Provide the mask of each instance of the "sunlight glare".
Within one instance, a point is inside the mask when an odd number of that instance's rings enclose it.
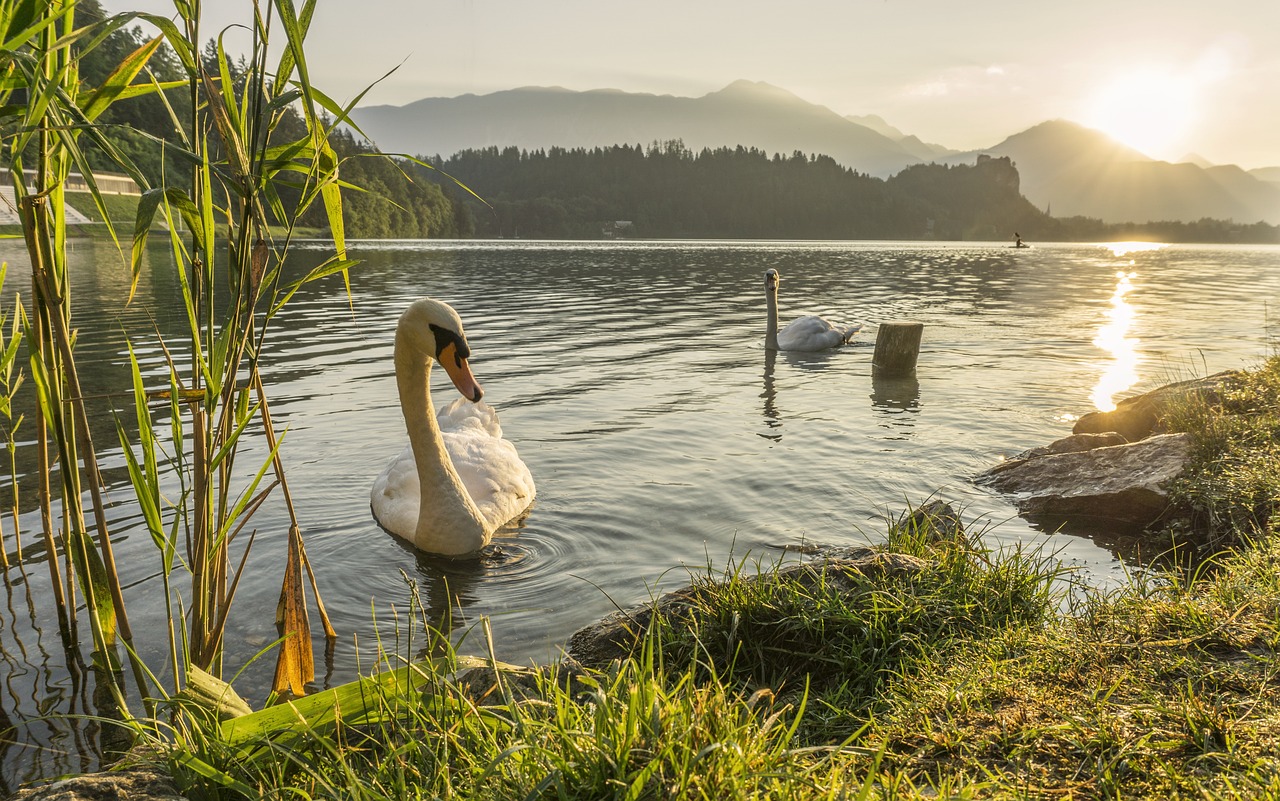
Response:
[[[1122,143],[1152,157],[1170,159],[1181,155],[1171,151],[1181,143],[1196,118],[1194,81],[1183,79],[1168,71],[1144,69],[1119,76],[1095,93],[1084,124],[1102,131]]]
[[[1137,273],[1116,272],[1117,284],[1110,301],[1112,307],[1106,312],[1109,322],[1100,327],[1097,336],[1092,340],[1092,344],[1110,353],[1113,360],[1100,377],[1090,396],[1091,401],[1099,411],[1107,412],[1115,409],[1114,395],[1127,389],[1137,383],[1138,379],[1136,368],[1139,362],[1137,351],[1138,340],[1127,337],[1135,315],[1135,309],[1126,302],[1125,297],[1133,288],[1131,281]]]
[[[1159,250],[1167,246],[1163,243],[1130,241],[1128,242],[1121,242],[1107,243],[1105,246],[1109,248],[1115,257],[1122,257],[1131,253]]]

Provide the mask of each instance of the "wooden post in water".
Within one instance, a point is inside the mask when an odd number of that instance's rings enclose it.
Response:
[[[879,326],[873,357],[873,368],[876,373],[883,375],[909,375],[915,371],[923,329],[923,322],[887,322]]]

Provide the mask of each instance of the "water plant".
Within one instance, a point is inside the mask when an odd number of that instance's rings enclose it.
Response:
[[[1170,406],[1164,422],[1170,430],[1191,432],[1194,438],[1191,463],[1174,487],[1174,499],[1189,513],[1189,523],[1207,543],[1206,551],[1240,544],[1244,540],[1268,536],[1280,527],[1280,415],[1280,357],[1272,355],[1255,369],[1237,374],[1217,393],[1188,393]]]
[[[82,23],[75,0],[6,0],[0,4],[0,41],[6,80],[0,84],[4,145],[32,267],[31,313],[14,312],[28,355],[27,374],[39,400],[34,422],[44,543],[60,628],[70,654],[80,646],[78,604],[85,604],[96,663],[114,687],[121,712],[127,714],[126,692],[115,680],[122,657],[131,665],[137,695],[149,704],[180,689],[189,666],[220,673],[222,642],[240,574],[249,563],[253,511],[277,498],[289,511],[288,547],[278,616],[281,638],[275,687],[301,696],[313,675],[306,592],[310,568],[302,541],[302,524],[292,506],[262,368],[270,322],[303,283],[347,271],[342,209],[339,160],[327,140],[347,113],[310,83],[304,44],[315,1],[251,3],[247,57],[227,52],[221,31],[202,52],[201,1],[174,0],[174,18],[130,12]],[[132,265],[134,286],[143,272],[154,223],[164,220],[168,259],[153,259],[153,269],[173,268],[180,282],[188,340],[172,344],[145,330],[126,333],[162,356],[159,364],[145,361],[130,347],[131,411],[114,399],[86,398],[79,383],[68,267],[65,186],[73,170],[81,174],[111,240],[120,243],[86,155],[85,140],[143,188],[130,245],[121,256]],[[114,559],[102,495],[104,484],[86,408],[94,401],[109,403],[117,415],[117,433],[142,517],[156,548],[167,613],[168,667],[154,673],[139,657]],[[145,95],[160,98],[172,120],[173,135],[151,141],[191,169],[184,173],[164,172],[153,186],[96,121],[112,103]],[[296,220],[315,204],[323,207],[333,239],[333,256],[298,280],[285,281],[282,273]],[[127,24],[147,22],[159,33],[125,55],[101,84],[90,87],[78,78],[78,60]],[[0,346],[0,377],[8,400],[23,382],[15,369],[19,345],[16,328]],[[182,80],[159,81],[146,65],[166,47],[182,73]],[[243,465],[236,458],[249,438],[265,439],[265,457]],[[186,593],[171,580],[179,569],[191,577]],[[18,423],[4,404],[10,442]],[[334,635],[317,593],[315,597],[327,635]]]
[[[78,77],[77,55],[100,44],[111,32],[131,19],[126,14],[77,28],[74,0],[47,3],[7,2],[0,4],[0,41],[5,79],[0,85],[0,117],[4,117],[3,144],[31,266],[31,314],[21,316],[28,359],[27,365],[38,400],[34,423],[43,537],[63,642],[69,646],[77,640],[74,591],[78,586],[88,611],[89,628],[99,665],[111,669],[117,664],[114,647],[118,635],[131,652],[132,637],[106,522],[97,458],[75,360],[70,285],[66,255],[65,183],[73,165],[83,174],[99,207],[100,197],[80,143],[83,137],[117,158],[120,168],[140,178],[130,163],[93,124],[96,117],[120,98],[159,90],[155,84],[133,84],[159,42],[153,42],[127,55],[99,86],[83,86]],[[134,677],[141,684],[143,670],[133,659]],[[49,455],[51,447],[58,470],[53,470]],[[52,476],[59,480],[56,491],[49,482]],[[57,554],[66,556],[60,567]]]

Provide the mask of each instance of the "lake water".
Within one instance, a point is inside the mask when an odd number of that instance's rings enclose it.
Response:
[[[323,600],[341,637],[327,655],[315,614],[318,685],[341,684],[372,663],[376,631],[389,637],[415,582],[433,620],[451,619],[465,652],[485,650],[475,624],[490,616],[498,658],[521,663],[552,660],[572,631],[610,612],[687,583],[690,573],[777,559],[782,545],[875,543],[883,539],[884,520],[932,497],[952,502],[991,545],[1042,545],[1096,585],[1119,581],[1132,550],[1109,532],[1051,533],[1027,525],[1004,500],[970,484],[971,477],[1001,458],[1069,434],[1073,415],[1176,378],[1254,365],[1269,353],[1269,302],[1280,292],[1280,248],[1184,246],[1132,250],[1104,245],[1048,245],[1026,250],[970,243],[527,242],[360,242],[349,304],[336,277],[306,288],[276,321],[268,341],[267,382],[277,428],[288,427],[282,456]],[[369,484],[405,442],[391,363],[393,325],[405,305],[426,294],[452,303],[467,325],[474,372],[537,481],[538,501],[523,525],[480,562],[451,563],[415,553],[375,524],[369,511]],[[66,669],[35,536],[38,519],[26,510],[24,563],[9,569],[0,623],[1,731],[11,722],[17,732],[1,740],[0,794],[34,777],[95,767],[97,729],[90,724],[39,720],[41,715],[93,711],[93,682]],[[87,395],[127,388],[125,329],[153,370],[161,364],[147,331],[177,335],[178,288],[164,250],[153,252],[136,301],[127,307],[128,276],[110,245],[74,242],[75,304]],[[97,438],[110,477],[113,529],[131,621],[150,663],[161,671],[163,610],[156,554],[132,507],[110,416],[100,415]],[[281,581],[287,516],[271,502],[254,521],[260,534],[226,635],[229,674],[274,639],[273,613]],[[809,312],[867,325],[851,347],[820,355],[772,354],[764,349],[763,271],[781,271],[781,318]],[[925,332],[915,379],[881,380],[872,376],[871,357],[877,323],[920,320]],[[269,657],[250,667],[235,685],[253,704],[265,697],[275,659]],[[14,243],[0,249],[10,266],[6,298],[27,286],[25,253]],[[324,246],[304,244],[295,256],[300,269],[321,259]],[[437,370],[434,396],[438,407],[456,394]],[[16,557],[8,520],[5,548]]]

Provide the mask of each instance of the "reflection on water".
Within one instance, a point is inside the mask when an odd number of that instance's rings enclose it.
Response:
[[[1109,243],[1106,245],[1116,257],[1121,257],[1134,253],[1157,251],[1167,247],[1164,243],[1144,242],[1120,242],[1116,243]]]
[[[884,375],[879,371],[873,371],[871,377],[872,391],[871,398],[873,407],[887,414],[898,414],[904,412],[915,412],[919,410],[920,388],[919,380],[915,375],[897,376]]]
[[[777,350],[772,348],[765,348],[763,383],[763,388],[760,396],[763,401],[763,418],[767,431],[759,432],[761,437],[777,442],[782,438],[782,420],[777,407],[777,393],[774,376],[777,356]]]
[[[1091,341],[1095,346],[1108,352],[1112,358],[1090,394],[1090,400],[1098,410],[1105,412],[1114,410],[1116,405],[1113,399],[1115,395],[1128,389],[1138,382],[1137,366],[1140,361],[1138,353],[1139,340],[1128,336],[1135,318],[1135,310],[1126,300],[1126,295],[1134,288],[1131,281],[1137,273],[1120,271],[1116,273],[1116,286],[1106,313],[1108,322],[1100,327],[1097,336]]]

